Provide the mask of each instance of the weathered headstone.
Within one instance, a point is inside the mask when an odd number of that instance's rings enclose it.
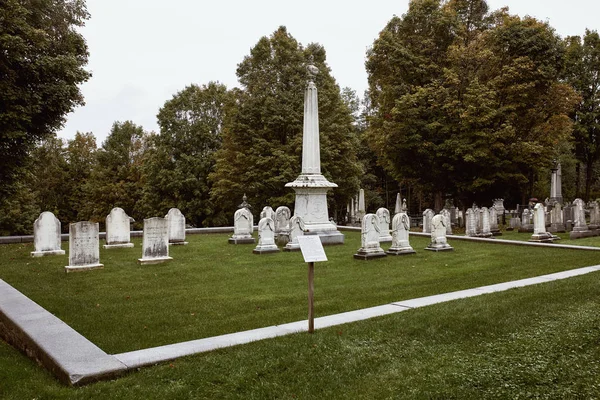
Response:
[[[105,266],[99,262],[99,224],[87,221],[81,222],[73,223],[69,225],[69,265],[65,267],[66,272],[70,272],[100,269]]]
[[[285,206],[281,206],[276,209],[275,214],[275,238],[278,245],[284,246],[288,243],[289,239],[290,222],[291,212],[289,208]]]
[[[402,206],[401,197],[400,193],[398,193],[396,199],[395,205],[394,214],[398,214],[398,213],[402,212]]]
[[[498,199],[494,199],[492,208],[493,207],[496,209],[497,213],[497,214],[501,214],[505,212],[504,201],[503,197]]]
[[[448,235],[452,235],[452,233],[451,211],[445,208],[440,211],[440,215],[442,215],[444,219],[444,221],[446,228],[446,234]]]
[[[521,221],[521,227],[519,228],[519,232],[533,232],[532,215],[534,214],[528,209],[530,208],[525,208],[523,211]]]
[[[353,257],[357,259],[365,260],[387,256],[386,254],[380,246],[379,242],[380,232],[380,225],[376,214],[366,214],[362,220],[361,229],[361,247]]]
[[[189,243],[185,241],[185,236],[186,234],[185,229],[186,221],[184,216],[178,208],[171,208],[168,213],[165,217],[169,222],[169,231],[168,236],[170,245],[186,245]]]
[[[106,224],[106,243],[104,246],[105,249],[116,248],[127,248],[134,247],[134,244],[130,242],[130,225],[132,218],[127,215],[123,209],[115,206],[105,220]]]
[[[275,243],[275,226],[274,222],[271,218],[267,217],[263,217],[259,222],[258,227],[258,232],[259,238],[258,243],[256,247],[253,251],[253,253],[258,254],[272,253],[280,251],[278,247]]]
[[[432,224],[431,241],[429,245],[424,250],[437,251],[451,251],[455,249],[447,243],[446,232],[445,219],[442,215],[438,214],[433,217],[431,224]]]
[[[477,235],[477,223],[476,214],[478,214],[479,213],[471,208],[468,208],[466,211],[465,231],[465,235],[471,237],[476,237]]]
[[[273,220],[275,220],[275,213],[272,207],[268,206],[265,206],[261,212],[260,215],[260,219],[265,218],[269,218]]]
[[[298,216],[294,216],[290,219],[289,232],[289,240],[284,249],[286,251],[295,251],[300,250],[300,246],[298,240],[298,236],[304,235],[304,231],[305,227],[302,218]]]
[[[562,193],[561,172],[561,166],[560,162],[556,161],[551,169],[551,177],[550,200],[553,202],[557,202],[562,203],[563,201]]]
[[[168,219],[159,217],[152,217],[154,218],[144,219],[143,234],[143,239],[142,258],[138,259],[138,263],[143,265],[160,263],[173,259],[169,255],[169,223]]]
[[[550,213],[551,232],[565,232],[566,230],[564,222],[564,218],[562,208],[560,203],[555,202],[552,209]]]
[[[600,209],[597,201],[592,201],[589,203],[590,217],[590,222],[588,228],[591,230],[597,230],[600,226]]]
[[[34,250],[30,255],[34,257],[39,257],[49,255],[64,255],[65,251],[61,249],[61,222],[56,218],[52,212],[46,211],[41,213],[34,223]]]
[[[234,217],[234,233],[228,241],[231,244],[251,244],[255,243],[255,239],[252,237],[253,229],[253,214],[246,208],[240,208],[235,212]]]
[[[433,210],[429,209],[426,209],[423,213],[423,232],[426,233],[431,233],[431,220],[435,214]]]
[[[490,232],[491,232],[493,236],[498,236],[502,235],[499,228],[498,221],[498,212],[495,206],[494,206],[489,209],[490,227]]]
[[[534,242],[547,242],[551,243],[553,241],[552,234],[546,232],[545,223],[545,209],[543,203],[537,203],[534,208],[533,217],[533,227],[534,231],[532,236],[529,241]]]
[[[491,231],[490,220],[490,215],[489,211],[487,207],[483,207],[480,209],[481,219],[481,224],[482,228],[481,230],[480,237],[488,238],[492,236],[493,235]]]
[[[358,202],[358,206],[356,215],[357,221],[355,222],[361,223],[362,220],[366,213],[366,206],[365,202],[364,189],[360,189],[359,191]]]
[[[573,229],[570,234],[570,239],[574,239],[593,236],[593,233],[589,229],[586,222],[585,211],[585,203],[580,199],[578,198],[573,201],[573,205],[574,223]]]
[[[392,237],[390,233],[390,226],[391,220],[389,211],[385,208],[382,207],[377,210],[376,214],[379,220],[380,233],[380,237],[379,239],[380,243],[386,243],[392,241]]]
[[[403,255],[416,253],[410,245],[409,241],[410,219],[406,213],[402,212],[395,215],[392,221],[392,245],[385,253],[389,255]]]
[[[520,217],[516,216],[515,217],[511,217],[509,224],[510,224],[509,228],[506,229],[508,230],[516,230],[518,231],[521,227],[521,221]]]

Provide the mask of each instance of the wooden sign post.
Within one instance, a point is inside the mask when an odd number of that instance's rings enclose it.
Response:
[[[318,235],[305,235],[297,237],[304,259],[308,264],[308,333],[314,333],[314,262],[328,261],[323,248],[322,244]]]

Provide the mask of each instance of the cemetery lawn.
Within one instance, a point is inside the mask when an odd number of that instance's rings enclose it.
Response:
[[[576,245],[583,246],[600,247],[600,236],[591,237],[578,239],[569,240],[569,232],[564,233],[554,233],[562,239],[554,241],[555,244]],[[496,236],[497,239],[515,240],[522,241],[529,241],[533,233],[529,233],[514,231],[502,231],[502,236]]]
[[[100,250],[100,261],[105,264],[105,269],[65,274],[68,256],[33,258],[28,255],[33,248],[32,244],[4,245],[0,247],[0,277],[75,329],[108,353],[113,354],[307,319],[307,268],[300,252],[257,255],[251,253],[255,245],[231,245],[227,243],[228,234],[188,235],[189,246],[171,246],[170,255],[175,259],[165,264],[139,266],[136,261],[141,255],[141,240],[134,240],[135,248]],[[366,261],[355,260],[352,256],[360,246],[359,232],[346,232],[346,245],[325,247],[329,261],[315,264],[315,313],[317,317],[409,299],[530,277],[586,266],[599,264],[600,254],[594,252],[474,243],[465,241],[450,241],[456,251],[437,253],[423,250],[430,240],[424,237],[411,237],[411,243],[418,254]]]
[[[192,356],[132,372],[116,380],[96,383],[82,388],[70,388],[61,384],[43,369],[0,340],[0,398],[8,400],[40,398],[67,399],[191,399],[269,399],[372,399],[385,398],[408,399],[501,399],[532,398],[545,399],[597,398],[600,388],[598,377],[600,373],[600,272],[578,277],[416,309],[373,319],[316,331],[313,335],[302,333]],[[112,330],[99,324],[97,330]]]

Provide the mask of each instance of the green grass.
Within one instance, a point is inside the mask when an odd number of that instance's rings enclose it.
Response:
[[[141,252],[139,240],[133,249],[101,250],[101,261],[106,265],[104,270],[67,274],[63,271],[68,257],[30,258],[29,253],[33,247],[29,244],[0,246],[0,277],[57,316],[107,352],[112,354],[306,319],[306,281],[307,269],[300,253],[257,255],[251,253],[252,245],[228,245],[226,234],[218,235],[188,235],[189,246],[171,247],[174,260],[166,264],[139,266],[136,261]],[[422,250],[428,244],[428,238],[411,237],[411,243],[418,253],[410,256],[390,257],[366,262],[352,259],[352,255],[360,246],[358,233],[348,232],[345,245],[326,247],[329,262],[316,264],[315,283],[315,314],[321,316],[419,297],[540,275],[585,266],[598,264],[599,258],[595,253],[569,250],[533,248],[454,241],[455,252],[435,253]]]
[[[600,295],[600,272],[584,276],[411,310],[397,314],[317,331],[312,335],[303,333],[197,355],[133,372],[117,380],[97,383],[81,388],[68,388],[59,383],[45,371],[4,343],[0,341],[0,399],[80,399],[190,399],[382,399],[386,398],[403,399],[596,399],[600,390]]]
[[[570,238],[569,232],[564,233],[554,233],[561,239],[555,241],[554,244],[559,244],[576,245],[583,246],[600,247],[600,237],[591,237],[571,240]],[[528,241],[531,237],[533,233],[523,233],[516,231],[503,231],[501,236],[495,238],[509,240]]]

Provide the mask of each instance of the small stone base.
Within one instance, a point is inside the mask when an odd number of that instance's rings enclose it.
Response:
[[[492,234],[494,236],[502,236],[502,232],[498,231],[493,231]]]
[[[134,247],[134,244],[132,243],[121,243],[119,244],[107,244],[103,246],[105,249],[120,248],[130,248]]]
[[[231,244],[254,244],[255,242],[255,238],[252,237],[248,238],[233,238],[233,237],[228,239],[228,243]]]
[[[425,248],[425,250],[438,252],[443,251],[453,251],[454,249],[453,247],[447,244],[448,245],[429,245],[429,246]]]
[[[591,237],[595,236],[593,232],[588,230],[589,231],[571,231],[570,234],[570,239],[577,239],[582,238]]]
[[[142,265],[146,265],[163,263],[169,261],[173,259],[172,257],[159,257],[155,258],[149,258],[143,259],[145,258],[138,259],[138,264]]]
[[[35,252],[37,251],[31,252],[31,256],[34,257],[40,257],[54,255],[65,255],[65,250],[51,250],[47,251],[43,251]]]
[[[550,243],[554,242],[553,241],[553,238],[551,233],[543,233],[541,234],[534,234],[529,241],[530,242]]]
[[[402,248],[396,249],[390,248],[385,252],[387,255],[396,256],[412,254],[416,254],[415,250],[411,248]]]
[[[289,241],[289,234],[284,232],[277,234],[275,238],[275,241],[278,246],[286,246]]]
[[[382,236],[379,238],[379,242],[382,243],[391,243],[393,240],[392,236]]]
[[[98,269],[103,269],[105,265],[101,264],[89,264],[91,265],[79,266],[65,266],[65,272],[69,273],[70,272],[78,272],[91,270]]]
[[[260,246],[262,247],[257,246],[253,251],[254,254],[262,254],[275,253],[280,252],[280,250],[277,246],[273,245],[274,246]]]
[[[533,226],[529,227],[520,227],[518,230],[518,232],[523,233],[533,233]]]
[[[173,246],[178,245],[186,245],[190,242],[182,241],[184,242],[169,242],[169,245]]]
[[[363,260],[367,260],[379,258],[386,257],[387,255],[383,250],[375,252],[365,252],[360,250],[355,254],[352,256],[356,259]]]
[[[485,238],[490,238],[494,236],[491,232],[489,233],[484,234],[482,233],[483,234],[478,234],[478,237]]]
[[[335,230],[335,231],[308,232],[305,231],[304,235],[318,235],[320,238],[323,245],[331,245],[344,244],[344,235],[339,231]]]
[[[301,249],[298,243],[293,245],[289,242],[288,243],[283,249],[283,251],[287,252],[291,252],[300,251]]]

